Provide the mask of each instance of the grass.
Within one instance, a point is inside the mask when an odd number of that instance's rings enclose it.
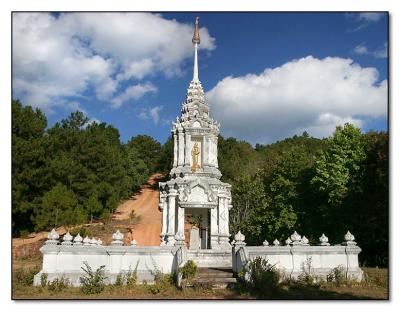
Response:
[[[84,294],[80,287],[69,287],[56,292],[47,287],[36,287],[27,285],[25,281],[30,279],[21,279],[20,269],[18,269],[18,280],[14,279],[13,288],[13,299],[157,299],[246,299],[329,299],[388,299],[387,274],[387,269],[363,268],[367,278],[362,283],[346,283],[340,286],[336,286],[328,283],[323,284],[319,287],[301,285],[291,283],[283,284],[279,292],[269,297],[265,297],[253,294],[246,289],[239,288],[235,289],[213,289],[201,287],[194,287],[186,288],[181,290],[170,284],[165,284],[154,292],[154,286],[150,285],[121,285],[119,286],[107,285],[101,293],[97,294]]]

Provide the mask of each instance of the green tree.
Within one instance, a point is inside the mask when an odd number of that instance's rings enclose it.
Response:
[[[84,217],[82,214],[82,210],[77,207],[78,202],[73,192],[69,190],[65,185],[58,184],[43,195],[41,206],[36,211],[36,229],[41,229],[63,225],[69,225],[77,223],[84,222]]]
[[[149,172],[153,173],[157,170],[160,154],[161,148],[161,144],[157,141],[151,137],[147,135],[138,135],[133,137],[128,141],[127,145],[130,147],[135,147],[139,153],[139,157],[144,161],[149,170]]]

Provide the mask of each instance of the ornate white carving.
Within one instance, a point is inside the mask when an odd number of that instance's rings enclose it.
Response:
[[[83,240],[83,245],[86,246],[90,246],[91,242],[91,240],[87,235]]]
[[[268,246],[269,244],[269,243],[266,239],[265,241],[264,239],[263,246]]]
[[[292,242],[292,241],[289,236],[285,241],[285,243],[288,247]]]
[[[124,235],[118,230],[112,235],[112,243],[110,244],[115,245],[123,245],[123,239]]]
[[[54,245],[58,244],[59,234],[55,231],[54,227],[51,232],[48,234],[47,238],[48,238],[46,242],[46,245]]]
[[[66,245],[67,246],[72,245],[72,241],[73,237],[72,236],[69,232],[69,231],[63,236],[63,240],[62,245]]]
[[[309,241],[304,235],[301,240],[301,244],[304,245],[309,245]]]
[[[82,245],[83,238],[81,237],[79,233],[78,233],[76,237],[75,237],[73,241],[74,243],[74,245]]]
[[[236,233],[238,234],[235,234],[234,239],[236,242],[236,243],[240,243],[245,241],[245,235],[242,234],[240,230]]]
[[[280,243],[276,238],[273,242],[274,246],[279,246],[280,244]]]
[[[353,245],[354,246],[358,244],[354,241],[355,239],[354,235],[349,232],[351,231],[346,231],[348,232],[344,235],[344,240],[346,241],[342,244],[346,245],[350,245],[349,246]]]
[[[299,244],[300,244],[301,238],[301,236],[295,231],[290,237],[290,238],[294,245]]]
[[[323,233],[321,237],[319,239],[321,247],[322,246],[330,246],[330,243],[328,243],[328,237],[326,237],[324,233]]]

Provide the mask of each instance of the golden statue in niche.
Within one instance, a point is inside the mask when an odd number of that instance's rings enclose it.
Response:
[[[192,162],[191,171],[194,172],[198,170],[200,168],[199,161],[200,150],[198,146],[198,143],[196,142],[193,147],[191,152],[192,158]]]

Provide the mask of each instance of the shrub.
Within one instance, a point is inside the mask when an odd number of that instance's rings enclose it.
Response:
[[[277,292],[279,288],[279,282],[280,278],[279,273],[275,266],[268,263],[268,261],[261,257],[256,257],[254,260],[250,261],[247,269],[249,280],[250,285],[253,290],[258,294],[267,296]]]
[[[39,270],[40,269],[34,268],[36,269],[20,269],[13,272],[13,281],[15,284],[19,284],[25,286],[29,286],[33,285],[34,278],[35,274],[37,274]]]
[[[48,283],[48,287],[49,291],[56,292],[60,292],[65,289],[69,287],[70,283],[68,279],[63,277],[59,278],[57,278],[53,280],[54,281]]]
[[[299,275],[297,279],[297,283],[303,286],[308,286],[319,287],[320,285],[317,281],[317,280],[313,273],[312,264],[312,258],[308,257],[306,261],[304,261],[302,269],[303,272]]]
[[[340,265],[331,270],[329,274],[327,276],[327,282],[329,283],[333,283],[338,287],[342,285],[346,282],[344,267]]]
[[[189,281],[193,279],[197,274],[198,269],[196,263],[192,260],[188,260],[183,267],[179,268],[179,272],[182,274],[182,278],[185,279],[189,280]]]
[[[128,272],[127,272],[125,277],[126,279],[126,283],[129,287],[130,286],[136,285],[137,281],[137,275],[138,261],[135,268],[132,272],[131,268],[129,268]]]
[[[116,280],[114,284],[114,286],[117,286],[118,287],[123,285],[124,283],[124,276],[122,274],[118,274],[116,278]]]
[[[97,294],[104,290],[104,282],[106,278],[105,275],[104,271],[105,265],[100,266],[96,271],[93,271],[87,262],[84,262],[85,268],[83,266],[82,269],[85,273],[85,276],[81,277],[80,278],[81,288],[83,293],[86,294]]]
[[[47,275],[47,273],[42,273],[40,277],[40,284],[43,289],[47,284],[48,273]]]

